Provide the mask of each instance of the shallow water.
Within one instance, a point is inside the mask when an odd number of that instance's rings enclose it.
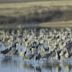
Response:
[[[58,64],[59,63],[55,64],[51,63],[47,63],[42,66],[40,65],[38,66],[32,65],[33,63],[30,64],[28,60],[27,62],[22,60],[21,58],[16,56],[10,57],[6,57],[1,55],[0,58],[0,72],[72,72],[72,65],[71,61],[66,63],[62,63]],[[36,61],[35,63],[37,63]],[[71,60],[71,59],[70,58],[70,60]]]
[[[53,61],[49,62],[50,60],[49,61],[47,60],[33,61],[35,60],[25,61],[20,57],[18,56],[13,56],[11,57],[0,55],[0,72],[72,72],[72,60],[71,62],[72,58],[69,59],[63,62],[64,61],[58,62],[55,61],[54,63]],[[0,44],[0,49],[2,47],[2,49],[5,47],[1,46]],[[48,62],[47,63],[47,61],[48,61]]]

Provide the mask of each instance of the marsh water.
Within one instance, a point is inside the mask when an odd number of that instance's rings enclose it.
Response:
[[[32,62],[30,65],[29,61],[24,61],[21,57],[17,56],[11,56],[13,57],[8,56],[10,57],[6,56],[0,55],[0,72],[72,72],[72,60],[71,62],[72,58],[68,59],[68,61],[64,62],[57,63],[59,62],[55,63],[57,62],[53,63],[47,63],[45,60],[45,64],[43,66],[39,65],[35,65],[37,62],[32,61],[34,62],[34,66]],[[41,61],[40,60],[40,62],[41,62]]]
[[[51,64],[51,66],[49,62],[49,64],[44,66],[44,67],[37,66],[36,68],[36,66],[34,67],[31,65],[26,64],[28,65],[26,65],[23,60],[22,60],[18,57],[11,57],[13,58],[6,57],[2,57],[1,55],[0,60],[0,72],[72,72],[72,64],[55,64],[57,65],[53,64],[55,65]]]

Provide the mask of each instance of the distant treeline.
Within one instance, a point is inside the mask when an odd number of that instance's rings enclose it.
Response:
[[[31,23],[35,22],[39,23],[44,22],[59,21],[61,21],[65,20],[63,21],[72,20],[72,10],[66,10],[60,9],[56,8],[58,9],[54,8],[56,9],[52,8],[54,9],[46,9],[45,11],[45,9],[41,11],[37,10],[37,9],[33,11],[28,12],[26,15],[16,16],[4,16],[0,15],[0,24],[5,24],[10,23],[8,24],[15,23],[30,23],[33,22]]]
[[[62,0],[0,0],[0,3],[13,3],[24,2],[31,2],[42,1],[60,1]],[[64,0],[61,1],[65,1],[66,0]]]

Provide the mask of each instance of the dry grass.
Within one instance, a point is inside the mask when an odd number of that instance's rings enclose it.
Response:
[[[67,0],[67,1],[43,1],[42,3],[40,0],[39,2],[26,2],[26,3],[2,3],[2,4],[0,4],[0,15],[12,15],[12,16],[17,14],[17,15],[23,14],[26,11],[26,12],[31,9],[32,7],[35,7],[35,6],[53,7],[53,6],[58,6],[59,7],[59,6],[63,6],[65,9],[67,6],[72,6],[72,1],[69,1]],[[27,10],[27,11],[26,10]]]
[[[67,1],[69,0],[65,1],[45,1],[41,2],[43,1],[33,2],[19,3],[4,3],[0,4],[0,15],[6,15],[6,16],[10,15],[11,16],[18,15],[27,14],[24,12],[29,12],[29,10],[33,10],[32,7],[42,6],[45,7],[50,7],[57,6],[55,7],[63,6],[65,8],[68,6],[72,6],[72,1]]]
[[[72,1],[42,1],[44,2],[38,1],[40,2],[34,2],[20,3],[6,3],[0,4],[0,24],[17,23],[18,24],[19,23],[23,23],[32,21],[47,22],[47,21],[52,22],[54,20],[55,21],[60,20],[58,21],[62,20],[60,21],[65,20],[71,20],[72,18],[72,9],[71,11],[72,5]],[[50,24],[45,23],[45,26],[47,24],[48,25]],[[42,22],[40,25],[39,23],[40,27],[42,23],[43,26]],[[59,14],[61,13],[62,15]],[[61,16],[62,18],[59,17]],[[52,25],[51,23],[50,25]]]
[[[72,1],[67,0],[65,1],[44,1],[32,2],[20,3],[4,3],[0,4],[0,8],[23,8],[26,7],[24,8],[29,7],[38,5],[43,6],[61,6],[72,5]]]

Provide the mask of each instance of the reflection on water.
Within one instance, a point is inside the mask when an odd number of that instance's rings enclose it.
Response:
[[[20,57],[14,56],[16,57],[6,57],[8,56],[4,57],[5,56],[1,57],[0,58],[0,72],[5,72],[3,71],[8,72],[72,72],[72,67],[71,63],[68,63],[64,62],[66,63],[61,62],[56,64],[50,63],[46,63],[43,65],[35,66],[31,64],[25,63],[25,61],[23,61]]]

